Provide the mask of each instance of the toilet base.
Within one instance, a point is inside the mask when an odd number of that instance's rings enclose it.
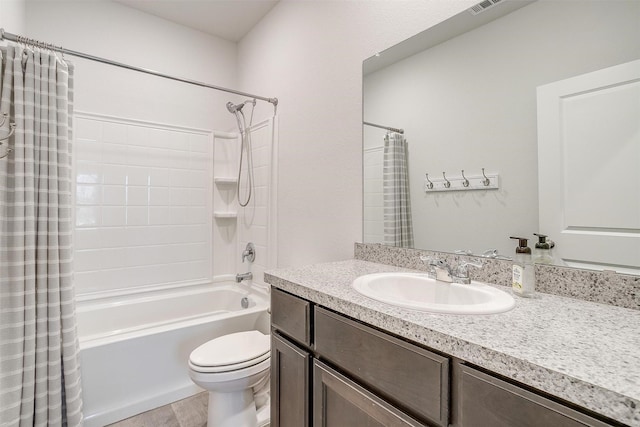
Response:
[[[257,427],[257,415],[252,388],[236,392],[224,392],[226,393],[211,391],[209,393],[208,420],[207,427]]]

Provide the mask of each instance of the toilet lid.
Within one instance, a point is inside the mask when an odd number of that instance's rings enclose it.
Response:
[[[190,362],[194,365],[205,367],[214,367],[234,365],[260,358],[270,351],[270,336],[254,330],[225,335],[210,341],[200,346],[193,351],[190,356]]]

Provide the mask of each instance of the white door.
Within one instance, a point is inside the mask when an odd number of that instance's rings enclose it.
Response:
[[[555,240],[557,254],[569,265],[639,273],[640,269],[640,59],[627,63],[538,87],[538,154],[540,231]]]

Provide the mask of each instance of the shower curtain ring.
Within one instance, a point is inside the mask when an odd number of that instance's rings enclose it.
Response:
[[[4,154],[0,155],[0,159],[3,159],[9,155],[13,150],[12,148],[8,147],[7,148]],[[3,143],[0,143],[0,147],[2,144]]]
[[[0,141],[3,142],[7,140],[14,134],[16,129],[16,125],[15,122],[12,122],[8,125],[10,126],[10,130],[8,134],[9,135],[4,136],[0,138]]]
[[[4,125],[8,117],[8,113],[2,113],[2,121],[0,123],[0,127]]]

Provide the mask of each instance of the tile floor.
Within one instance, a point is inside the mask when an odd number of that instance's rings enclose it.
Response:
[[[206,391],[193,396],[155,409],[112,424],[106,427],[206,427],[207,421],[207,417],[208,395]]]

